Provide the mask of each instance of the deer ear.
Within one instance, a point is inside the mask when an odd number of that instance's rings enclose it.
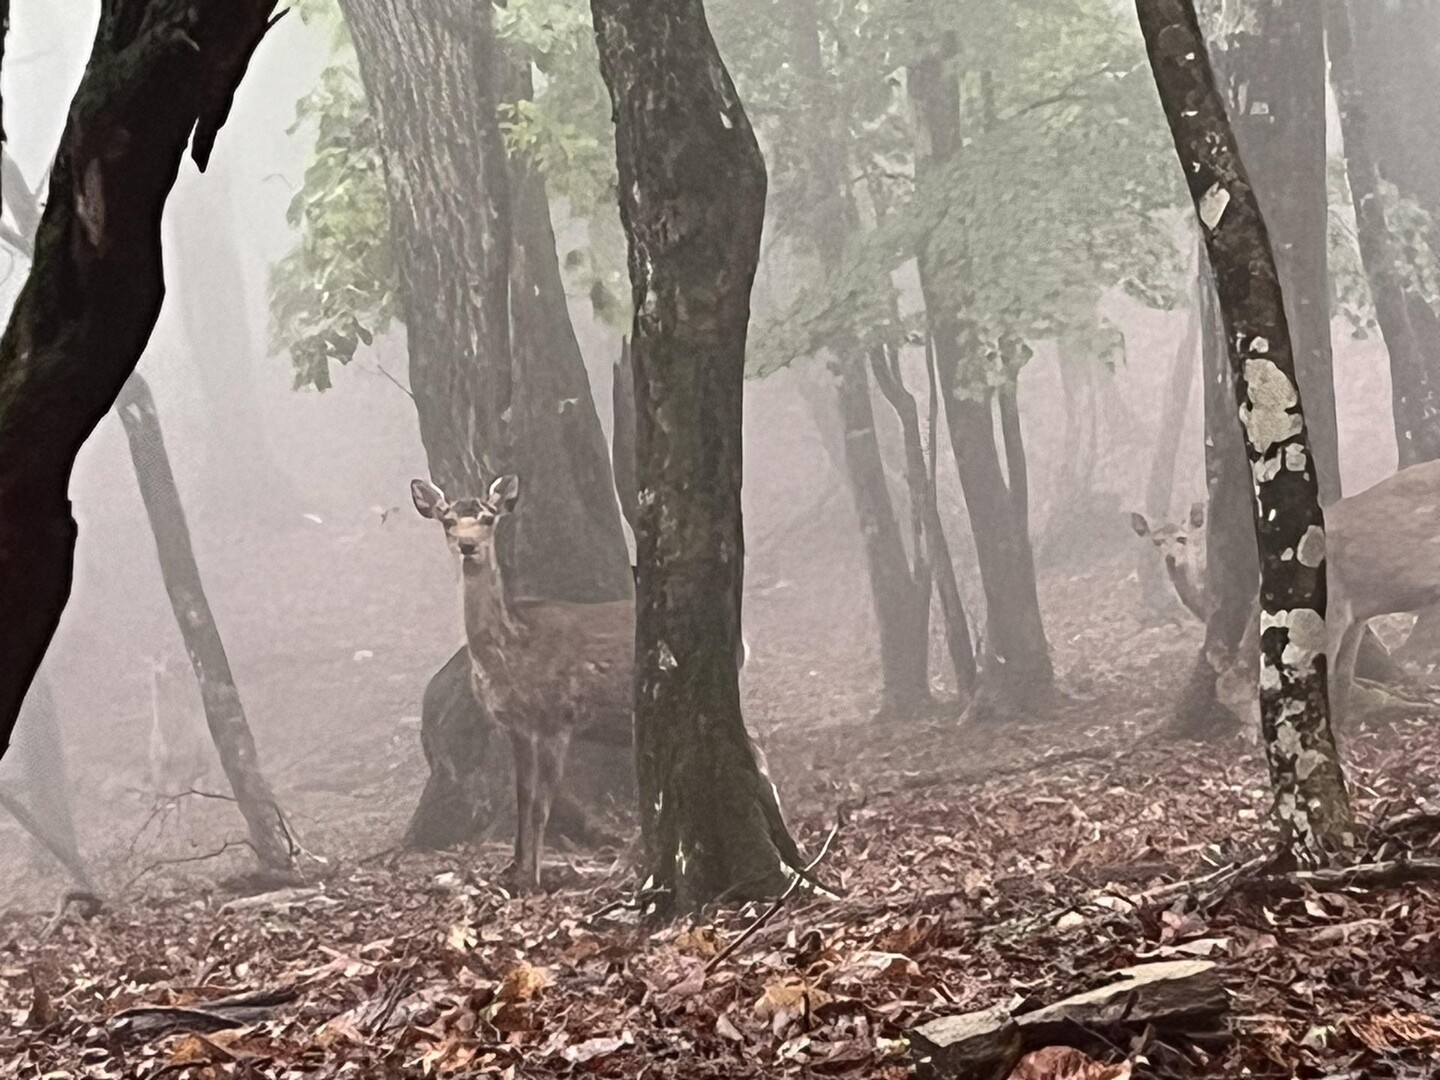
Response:
[[[1204,502],[1195,502],[1190,509],[1189,518],[1190,525],[1194,528],[1201,528],[1205,523],[1205,516],[1206,510]]]
[[[445,502],[444,494],[439,488],[428,480],[416,479],[411,481],[411,493],[414,504],[418,512],[424,517],[434,519]]]
[[[1149,526],[1147,521],[1144,516],[1138,513],[1131,513],[1131,524],[1133,529],[1137,535],[1143,538],[1149,535]]]
[[[508,474],[499,477],[493,482],[488,492],[487,501],[492,509],[498,514],[512,513],[520,497],[520,489],[518,477],[512,474]]]

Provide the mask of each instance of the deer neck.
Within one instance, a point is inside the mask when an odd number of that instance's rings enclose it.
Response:
[[[1189,563],[1182,565],[1174,557],[1167,557],[1165,561],[1166,571],[1179,598],[1186,608],[1202,622],[1208,621],[1209,607],[1204,587],[1197,580],[1198,574],[1194,566]]]
[[[473,656],[482,656],[491,651],[500,649],[518,637],[519,625],[508,602],[502,573],[492,554],[485,559],[462,559],[463,602],[467,642]]]

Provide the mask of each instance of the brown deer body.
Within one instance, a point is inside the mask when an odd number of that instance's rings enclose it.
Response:
[[[561,781],[572,734],[601,720],[610,710],[631,714],[635,616],[633,601],[587,604],[509,600],[495,546],[496,525],[518,502],[519,482],[513,475],[495,480],[485,497],[448,500],[438,488],[423,479],[412,482],[412,498],[421,515],[442,522],[450,549],[461,562],[465,626],[473,689],[478,699],[510,737],[516,781],[517,825],[513,872],[516,885],[538,888],[544,835],[554,794]]]
[[[1420,613],[1440,605],[1440,462],[1427,462],[1404,469],[1366,490],[1340,500],[1325,509],[1328,601],[1326,623],[1331,699],[1339,717],[1345,718],[1362,637],[1370,620],[1381,615]],[[1202,620],[1208,611],[1204,581],[1204,545],[1177,526],[1152,527],[1140,514],[1131,515],[1135,531],[1156,545],[1182,601]],[[1234,671],[1225,675],[1234,682],[1245,681],[1253,695],[1258,689],[1260,616],[1258,605],[1242,640]],[[1203,511],[1191,509],[1191,526],[1198,531],[1203,525]]]

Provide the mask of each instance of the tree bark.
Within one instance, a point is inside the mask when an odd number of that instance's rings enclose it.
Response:
[[[6,740],[70,593],[76,532],[67,493],[70,470],[80,446],[114,402],[153,330],[164,292],[159,220],[187,146],[203,169],[249,59],[269,26],[277,0],[114,0],[104,6],[90,61],[72,103],[55,161],[32,269],[0,344],[0,611],[7,612],[0,633],[0,739]]]
[[[961,372],[976,350],[973,330],[955,313],[956,299],[941,295],[936,283],[936,256],[926,244],[918,251],[921,285],[934,344],[939,384],[946,404],[946,418],[975,541],[986,606],[986,659],[970,709],[975,718],[1048,699],[1054,688],[1053,670],[1040,612],[1031,540],[1015,510],[1016,500],[1002,473],[990,397],[976,398],[964,385]],[[908,83],[926,149],[918,163],[923,180],[961,150],[958,80],[942,72],[939,60],[929,59],[911,66]]]
[[[627,235],[635,316],[632,339],[637,413],[637,476],[640,490],[635,691],[636,749],[647,885],[655,890],[654,911],[689,911],[722,895],[736,899],[776,893],[803,864],[741,715],[737,665],[743,581],[743,533],[741,511],[743,381],[751,289],[759,258],[766,194],[766,170],[753,131],[711,36],[700,0],[681,0],[659,7],[644,0],[591,0],[601,68],[614,108],[621,220]]]
[[[1325,15],[1333,86],[1342,129],[1346,167],[1354,205],[1360,253],[1389,357],[1392,392],[1392,410],[1400,469],[1440,456],[1440,356],[1429,354],[1417,326],[1417,320],[1434,334],[1433,317],[1425,297],[1411,294],[1400,274],[1401,254],[1395,248],[1380,183],[1381,178],[1371,134],[1370,107],[1357,72],[1351,6],[1346,0],[1326,0]],[[1367,29],[1378,13],[1368,5],[1356,15]],[[1384,111],[1386,103],[1376,100],[1377,111]]]
[[[639,492],[636,470],[636,420],[634,367],[629,338],[622,339],[621,353],[613,368],[612,399],[612,466],[615,478],[615,486],[623,516],[633,535],[638,528]]]
[[[1018,387],[1012,385],[1001,389],[996,396],[1002,437],[1005,451],[1007,485],[1010,492],[1013,511],[1017,518],[1017,529],[1028,538],[1029,534],[1029,494],[1028,471],[1018,404]]]
[[[164,584],[198,682],[208,727],[239,809],[248,826],[250,842],[260,863],[269,870],[286,871],[294,868],[295,847],[285,825],[284,816],[260,767],[255,745],[218,628],[208,602],[193,551],[188,525],[171,466],[153,396],[138,372],[127,381],[116,404],[126,434],[140,490],[154,538]]]
[[[1316,470],[1304,416],[1279,276],[1260,206],[1247,175],[1208,58],[1192,0],[1136,0],[1139,18],[1157,88],[1203,229],[1225,327],[1247,455],[1253,476],[1254,518],[1260,561],[1262,656],[1260,697],[1262,726],[1286,851],[1295,861],[1318,864],[1353,841],[1353,824],[1345,781],[1331,727],[1327,692],[1325,538]]]
[[[1236,137],[1272,238],[1317,469],[1323,506],[1341,497],[1329,301],[1328,254],[1328,201],[1325,104],[1326,73],[1323,12],[1316,0],[1242,0],[1233,26],[1210,46]]]

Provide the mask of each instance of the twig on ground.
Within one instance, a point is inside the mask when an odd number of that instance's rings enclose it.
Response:
[[[207,861],[217,858],[233,848],[246,847],[254,851],[254,847],[248,839],[226,841],[217,849],[199,855],[157,860],[144,867],[125,883],[120,891],[125,892],[136,883],[139,879],[155,870],[168,866]]]

